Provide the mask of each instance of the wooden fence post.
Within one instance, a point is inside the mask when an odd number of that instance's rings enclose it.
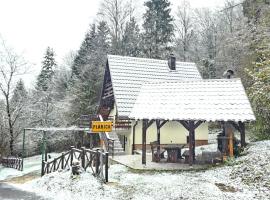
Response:
[[[85,167],[85,147],[80,148],[82,149],[81,158],[81,164],[83,169],[86,170]]]
[[[64,153],[62,153],[61,158],[61,169],[64,169],[64,161],[65,157],[64,159]]]
[[[96,158],[95,165],[96,163],[95,170],[95,175],[98,175],[99,170],[99,166],[100,162],[99,164],[100,160],[99,152],[98,148],[96,151],[96,155],[95,160]]]
[[[73,158],[74,146],[71,146],[70,157],[70,166],[72,166]]]
[[[112,148],[112,157],[114,157],[114,141],[113,139]]]
[[[56,169],[56,159],[54,159],[53,162],[53,171],[57,170]]]
[[[107,184],[108,180],[108,167],[109,169],[108,162],[109,154],[107,151],[105,154],[105,181]]]
[[[43,159],[42,161],[41,174],[42,177],[45,173],[45,168],[44,170],[45,166],[45,161]]]

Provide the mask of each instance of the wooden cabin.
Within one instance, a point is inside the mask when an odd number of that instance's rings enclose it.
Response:
[[[102,115],[104,120],[112,120],[114,124],[114,128],[112,134],[115,140],[119,140],[126,154],[131,154],[135,151],[142,148],[142,120],[135,120],[135,118],[130,118],[130,114],[141,91],[142,86],[147,83],[154,83],[158,85],[162,85],[166,82],[177,81],[202,80],[202,78],[195,64],[190,62],[180,62],[176,61],[175,57],[171,55],[167,60],[162,60],[143,58],[127,57],[123,56],[109,55],[106,66],[101,98],[98,112]],[[157,123],[153,123],[147,130],[146,137],[146,148],[150,150],[150,143],[159,140],[161,145],[172,144],[187,144],[189,132],[187,130],[181,123],[167,119],[166,124],[159,128],[159,135],[157,135]],[[195,141],[195,145],[204,145],[208,143],[208,122],[202,122],[196,130]],[[167,94],[172,97],[177,96],[174,92]],[[162,103],[167,103],[161,98],[159,101],[162,108]],[[197,88],[189,88],[193,90]],[[149,100],[151,103],[151,96]],[[147,109],[145,111],[147,114]]]

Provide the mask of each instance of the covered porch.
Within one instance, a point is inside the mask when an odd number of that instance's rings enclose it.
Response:
[[[152,124],[156,124],[157,130],[157,137],[156,141],[157,145],[156,151],[154,157],[156,157],[155,161],[159,162],[161,159],[162,148],[160,145],[160,129],[169,121],[175,121],[181,124],[188,132],[188,155],[186,155],[189,165],[193,165],[198,160],[195,155],[195,140],[196,130],[201,123],[206,122],[218,122],[222,125],[224,136],[223,134],[224,141],[222,149],[222,156],[233,156],[233,148],[234,128],[240,132],[241,147],[246,146],[245,137],[245,122],[253,121],[255,118],[249,102],[240,79],[212,79],[210,80],[201,80],[174,82],[150,83],[146,83],[142,86],[141,91],[130,115],[130,118],[142,121],[142,150],[141,161],[142,165],[146,165],[147,161],[146,146],[146,140],[147,130]]]

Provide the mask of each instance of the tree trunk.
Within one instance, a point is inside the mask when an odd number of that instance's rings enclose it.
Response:
[[[10,138],[9,143],[10,150],[10,154],[13,155],[14,151],[13,153],[14,138],[13,127],[11,116],[12,118],[10,111],[9,96],[7,95],[5,96],[6,102],[6,109],[8,118],[9,130],[9,134]]]

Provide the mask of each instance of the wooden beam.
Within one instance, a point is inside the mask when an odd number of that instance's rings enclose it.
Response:
[[[233,125],[234,128],[241,133],[240,127],[238,123],[237,125],[237,123],[233,121],[229,121],[230,124]]]
[[[189,123],[186,121],[180,120],[177,120],[177,122],[181,123],[189,132]]]
[[[198,128],[203,122],[204,121],[197,121],[194,126],[194,129]]]
[[[194,129],[195,131],[194,121],[189,121],[188,125],[189,129],[189,164],[191,167],[194,161],[194,152],[195,154],[194,147],[194,142],[195,144],[194,137]]]
[[[240,133],[241,141],[241,147],[245,147],[246,146],[245,135],[245,124],[242,122],[237,123],[239,124]]]
[[[234,128],[238,131],[239,131],[241,140],[241,147],[247,146],[246,145],[245,138],[245,127],[244,123],[239,121],[238,123],[237,123],[233,121],[228,122],[233,125]]]
[[[150,120],[151,121],[147,120],[146,128],[147,127],[146,129],[150,127],[155,121],[154,119]]]
[[[160,155],[160,120],[156,120],[157,132],[157,144],[158,142],[157,150],[157,154]]]
[[[142,164],[144,164],[145,166],[146,162],[146,133],[147,129],[148,121],[147,119],[143,119],[142,130]]]
[[[159,124],[159,128],[162,128],[168,121],[169,120],[165,120],[163,121]]]
[[[225,137],[227,137],[225,145],[225,154],[228,156],[232,157],[233,155],[233,136],[234,138],[233,134],[234,136],[233,132],[232,123],[230,122],[225,122]]]
[[[136,121],[132,128],[133,130],[133,138],[132,151],[132,155],[134,155],[135,149],[135,139],[136,127],[138,123],[138,121]]]

